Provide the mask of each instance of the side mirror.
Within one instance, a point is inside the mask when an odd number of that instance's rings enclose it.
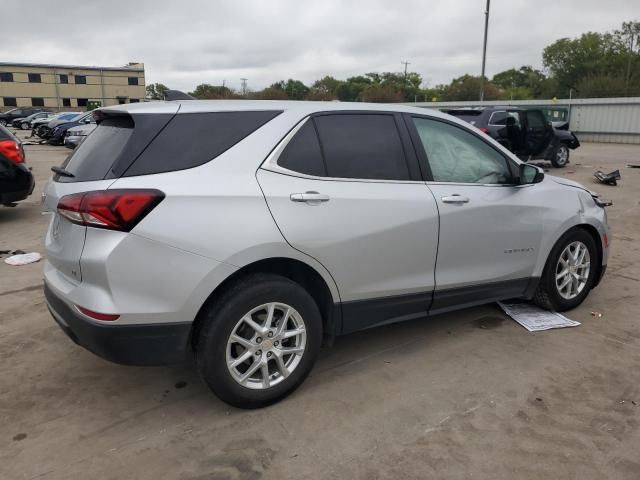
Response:
[[[519,184],[523,185],[528,184],[533,184],[542,182],[544,178],[544,172],[541,168],[525,163],[521,163],[519,166]]]

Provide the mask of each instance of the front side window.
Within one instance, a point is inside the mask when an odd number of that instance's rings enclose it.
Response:
[[[324,157],[328,177],[362,179],[395,180],[410,180],[410,175],[399,132],[393,115],[387,114],[334,114],[317,116],[313,119],[317,130]]]
[[[538,111],[527,111],[526,114],[529,127],[536,129],[543,129],[546,125],[546,121],[542,114]]]
[[[38,73],[29,73],[28,76],[28,81],[31,83],[41,83],[41,75]]]
[[[506,159],[497,151],[473,134],[455,126],[439,121],[415,117],[413,120],[426,154],[434,181],[439,182],[471,183],[484,184],[504,184],[510,182],[511,176]]]

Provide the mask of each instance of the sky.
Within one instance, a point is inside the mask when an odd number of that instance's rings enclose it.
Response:
[[[447,82],[466,73],[480,75],[484,20],[485,0],[368,0],[364,1],[220,0],[81,0],[77,1],[1,0],[3,40],[0,44],[0,61],[78,65],[121,66],[131,61],[144,62],[147,84],[159,82],[175,89],[191,92],[199,83],[222,84],[238,89],[244,76],[250,90],[259,90],[278,80],[292,78],[308,83],[327,75],[340,79],[369,72],[402,71],[402,61],[410,62],[408,69],[421,74],[427,87]],[[559,38],[577,36],[586,31],[606,31],[619,27],[623,21],[640,20],[640,0],[493,0],[491,4],[487,58],[487,76],[509,68],[529,65],[542,69],[542,49]]]

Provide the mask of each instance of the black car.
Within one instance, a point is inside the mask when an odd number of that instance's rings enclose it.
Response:
[[[95,123],[95,120],[92,113],[90,112],[85,114],[81,117],[69,122],[61,123],[54,127],[48,134],[45,138],[47,138],[48,143],[52,145],[63,145],[67,130],[73,127],[86,124]]]
[[[577,137],[567,129],[557,129],[549,122],[541,110],[510,107],[493,106],[491,107],[477,107],[450,109],[445,112],[470,123],[496,140],[523,160],[535,160],[542,159],[551,161],[554,167],[562,168],[569,163],[569,149],[577,149],[580,145]]]
[[[41,112],[46,110],[44,108],[34,107],[19,107],[0,114],[0,125],[2,126],[11,125],[14,119],[27,117],[35,113]]]
[[[0,205],[13,206],[15,202],[25,199],[32,193],[35,185],[33,175],[25,163],[25,154],[21,142],[8,130],[4,126],[0,125]]]
[[[25,117],[21,117],[13,120],[11,124],[12,128],[19,128],[23,130],[27,130],[31,128],[32,122],[38,119],[42,118],[46,118],[53,115],[50,111],[42,111],[40,112],[34,113]]]

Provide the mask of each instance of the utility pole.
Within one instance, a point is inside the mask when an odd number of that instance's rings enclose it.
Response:
[[[247,78],[241,78],[241,83],[242,95],[245,96],[246,96],[247,92]]]
[[[407,68],[410,63],[411,62],[405,61],[401,61],[400,63],[404,65],[404,76],[406,82],[407,76]]]
[[[488,31],[489,13],[490,9],[490,0],[486,1],[485,19],[484,38],[482,60],[482,68],[480,82],[480,101],[484,101],[484,80],[485,76],[486,56],[487,41]]]
[[[223,79],[222,84],[222,97],[225,98],[226,96],[226,79]]]

